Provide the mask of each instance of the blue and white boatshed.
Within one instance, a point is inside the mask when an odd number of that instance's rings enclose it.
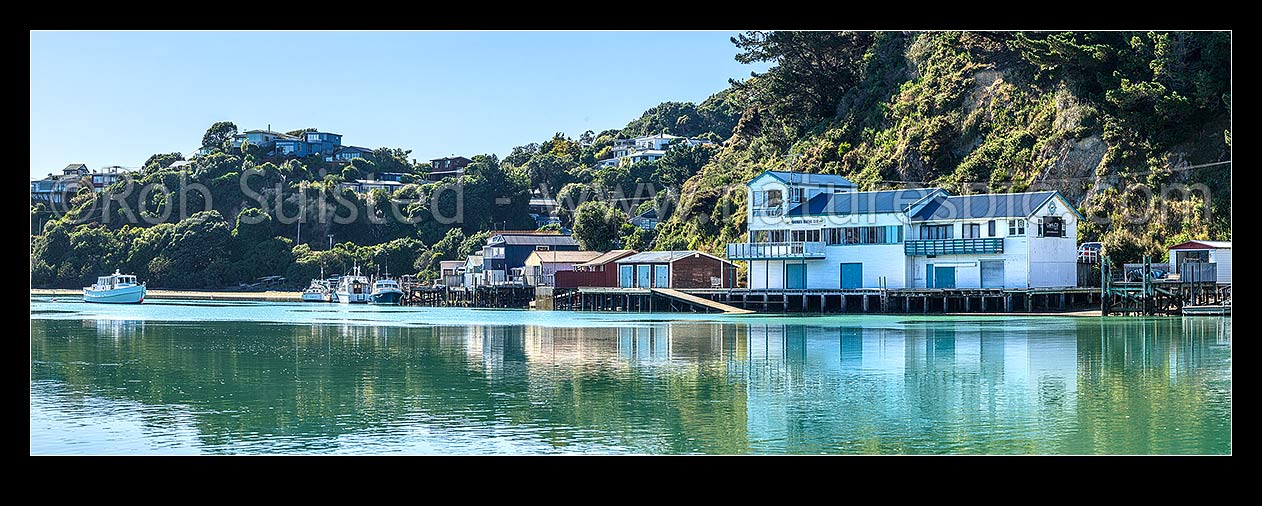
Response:
[[[747,183],[749,242],[727,245],[727,258],[749,262],[748,287],[755,290],[901,288],[1013,288],[1074,286],[1076,282],[1076,232],[1080,214],[1065,197],[1056,191],[958,196],[936,188],[857,192],[854,184],[841,176],[767,171]]]

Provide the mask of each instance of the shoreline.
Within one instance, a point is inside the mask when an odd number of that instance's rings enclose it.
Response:
[[[262,292],[241,292],[190,290],[155,290],[147,290],[146,298],[153,299],[186,300],[218,300],[272,302],[301,302],[301,292],[266,291]],[[1030,316],[1048,317],[1052,316],[1065,317],[1101,317],[1099,309],[1058,312],[1036,312],[1026,313],[1022,312],[1002,313],[989,312],[981,313],[933,313],[929,314],[915,313],[853,313],[858,314],[897,316],[940,316],[961,317]],[[82,291],[70,289],[30,289],[31,296],[42,296],[82,298]],[[756,313],[752,315],[777,315],[786,314],[800,316],[816,314],[823,316],[838,316],[845,313],[829,313],[825,314],[811,313]]]
[[[224,300],[247,301],[276,302],[301,302],[301,293],[276,291],[252,292],[209,291],[199,290],[162,290],[154,289],[146,291],[146,299],[199,300]],[[81,298],[83,294],[81,290],[65,289],[33,289],[29,290],[32,296],[44,296]]]

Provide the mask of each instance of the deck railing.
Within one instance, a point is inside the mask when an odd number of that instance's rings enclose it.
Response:
[[[917,240],[909,240],[905,242],[905,254],[909,256],[927,256],[973,254],[986,254],[1003,253],[1003,238],[966,238],[964,239]]]
[[[798,242],[740,243],[731,243],[727,245],[726,255],[729,259],[738,260],[786,259],[825,258],[824,242]]]

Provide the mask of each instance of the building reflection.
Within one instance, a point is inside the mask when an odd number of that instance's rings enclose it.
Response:
[[[747,342],[730,355],[729,375],[747,384],[750,443],[769,450],[811,453],[818,451],[872,450],[861,446],[892,438],[900,439],[956,431],[962,434],[976,428],[1013,425],[1035,418],[1051,424],[1073,420],[1077,386],[1077,332],[1073,323],[1038,322],[1037,327],[1009,321],[973,321],[925,320],[878,326],[746,325]]]

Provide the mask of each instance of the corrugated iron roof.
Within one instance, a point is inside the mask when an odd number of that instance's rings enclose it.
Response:
[[[551,235],[521,234],[498,234],[491,237],[487,244],[528,245],[545,245],[578,246],[578,242],[569,235],[561,235],[557,234]]]
[[[774,171],[768,170],[763,173],[770,174],[784,182],[809,185],[828,186],[856,187],[854,183],[844,177],[837,175],[804,173],[800,172]]]
[[[910,189],[864,192],[822,193],[789,210],[788,216],[835,215],[885,213],[901,212],[932,193],[941,190],[937,188],[927,188],[923,189]]]
[[[617,260],[618,264],[629,263],[670,263],[680,259],[696,255],[701,255],[715,259],[725,263],[730,263],[729,261],[703,252],[692,250],[678,250],[676,251],[653,251],[643,252],[636,254]]]
[[[1178,249],[1231,249],[1231,241],[1212,241],[1196,240],[1194,241],[1188,241],[1170,247],[1169,249],[1175,250]]]
[[[541,263],[565,263],[578,264],[587,262],[602,255],[602,253],[597,251],[535,251],[530,255],[537,257]],[[527,263],[530,263],[528,256]]]
[[[584,266],[592,266],[603,265],[634,254],[639,253],[635,250],[612,250],[579,265]]]
[[[972,219],[1010,217],[1028,217],[1049,199],[1057,193],[1053,191],[1035,192],[957,196],[944,196],[936,197],[912,217],[912,221],[927,221],[957,219]]]

